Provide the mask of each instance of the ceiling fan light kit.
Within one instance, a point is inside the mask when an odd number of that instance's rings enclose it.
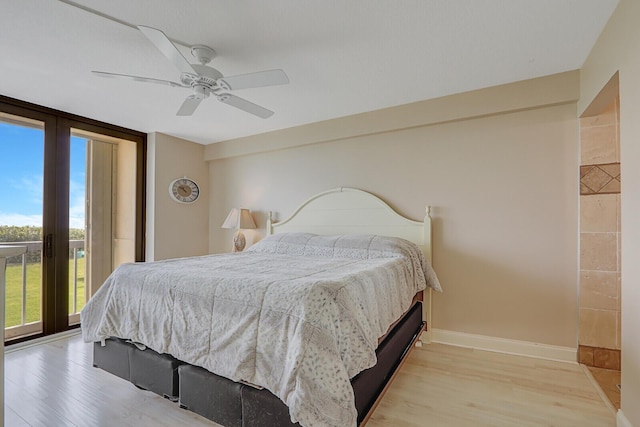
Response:
[[[122,74],[94,71],[93,73],[102,77],[127,79],[141,82],[168,85],[173,87],[190,88],[193,92],[185,100],[177,112],[177,116],[189,116],[193,114],[203,99],[207,98],[213,93],[220,102],[227,104],[261,118],[269,118],[274,112],[237,96],[225,92],[234,90],[288,84],[289,80],[285,72],[279,69],[258,72],[234,76],[225,76],[218,70],[207,65],[216,57],[216,53],[212,48],[202,45],[195,45],[191,47],[191,53],[200,64],[190,64],[166,35],[160,30],[150,27],[138,26],[139,30],[151,41],[162,54],[170,60],[181,73],[179,83],[170,81]]]

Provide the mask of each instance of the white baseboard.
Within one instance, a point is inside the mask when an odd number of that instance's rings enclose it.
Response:
[[[437,329],[432,329],[431,334],[431,341],[433,342],[456,346],[517,355],[577,364],[577,348],[550,345],[531,342],[507,339],[473,334]]]
[[[616,416],[616,423],[617,427],[633,427],[631,423],[625,416],[622,411],[622,409],[619,409]]]

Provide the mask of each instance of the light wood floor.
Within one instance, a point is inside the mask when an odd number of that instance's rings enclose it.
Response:
[[[493,426],[546,426],[615,427],[615,419],[578,365],[480,351],[435,344],[414,350],[366,427],[391,427],[432,426],[436,427]],[[129,383],[92,366],[91,345],[82,342],[79,335],[7,353],[5,357],[5,426],[216,426],[216,424],[190,412],[179,409],[176,404],[148,392],[139,390]]]

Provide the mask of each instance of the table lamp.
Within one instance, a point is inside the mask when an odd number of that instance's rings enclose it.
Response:
[[[256,225],[248,209],[240,208],[232,208],[224,222],[221,228],[232,229],[238,229],[233,239],[233,252],[241,252],[244,248],[246,244],[246,240],[244,234],[242,233],[242,229],[255,229]]]

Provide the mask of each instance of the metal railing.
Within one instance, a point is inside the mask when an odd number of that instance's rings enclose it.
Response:
[[[30,260],[33,262],[41,262],[41,256],[43,245],[43,241],[29,241],[27,242],[0,242],[0,247],[18,246],[26,248],[26,252],[17,257],[7,258],[7,266],[15,265],[17,264],[21,265],[21,304],[20,323],[9,327],[5,327],[5,339],[12,338],[17,336],[29,334],[41,331],[42,327],[42,320],[28,322],[27,315],[27,268]],[[69,245],[70,252],[73,262],[73,270],[70,275],[72,279],[72,285],[70,290],[72,293],[72,311],[69,316],[74,319],[79,317],[77,313],[78,279],[78,258],[82,257],[82,252],[84,249],[84,240],[70,240]],[[32,261],[36,252],[40,252],[40,255],[36,255],[38,261]],[[16,262],[16,258],[20,258],[20,260]]]
[[[70,314],[74,314],[78,313],[77,306],[78,279],[78,256],[80,251],[84,251],[84,240],[69,240],[69,248],[72,252],[73,262],[73,305],[72,303],[73,310]],[[85,293],[86,291],[86,277],[85,279]]]

